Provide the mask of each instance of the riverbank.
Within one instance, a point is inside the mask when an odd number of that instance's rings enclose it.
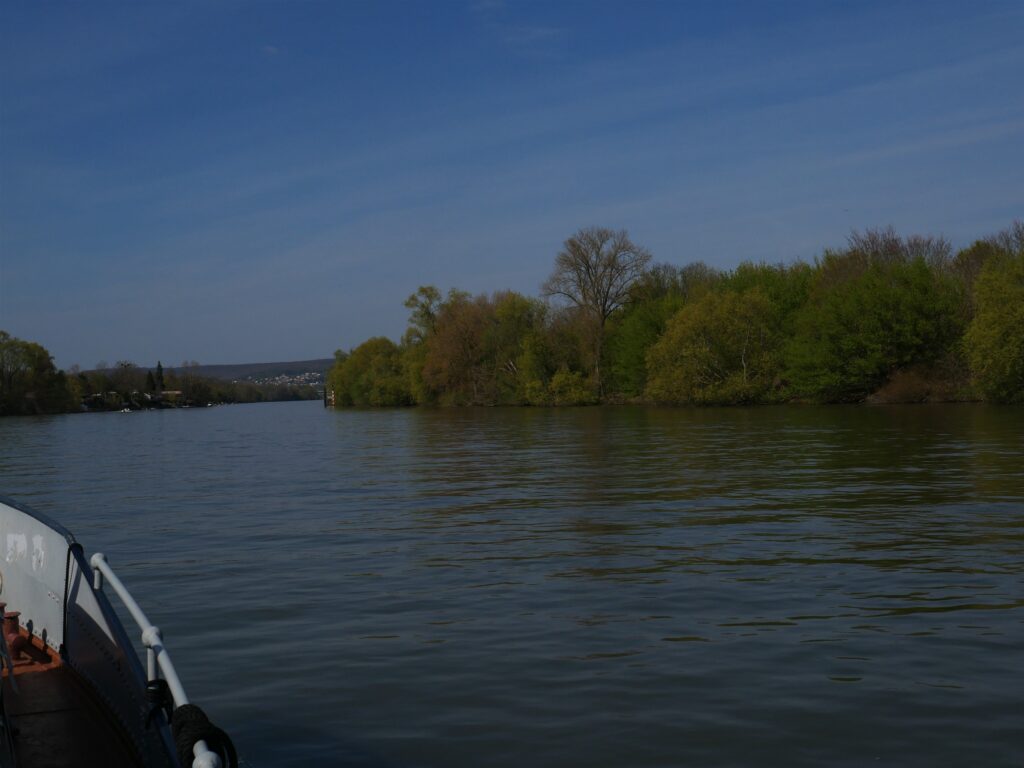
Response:
[[[0,330],[0,416],[198,407],[219,404],[305,400],[315,400],[323,397],[322,389],[306,383],[231,381],[197,375],[198,363],[186,363],[179,369],[164,370],[159,361],[155,369],[144,369],[128,361],[120,361],[112,368],[102,365],[91,371],[80,371],[74,366],[70,372],[57,369],[49,352],[40,344],[16,338]]]
[[[540,299],[509,291],[475,295],[452,288],[445,297],[435,286],[423,286],[406,300],[409,324],[400,342],[377,336],[346,352],[340,350],[328,378],[328,399],[338,406],[465,405],[588,405],[603,402],[708,405],[737,405],[791,402],[1024,402],[1024,222],[1016,222],[1008,229],[955,252],[943,237],[898,235],[890,229],[854,233],[843,250],[828,249],[812,263],[745,263],[726,271],[698,262],[685,265],[652,264],[650,253],[630,242],[625,232],[588,227],[566,240]]]

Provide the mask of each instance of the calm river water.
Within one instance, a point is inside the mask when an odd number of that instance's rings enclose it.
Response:
[[[493,766],[1020,766],[1024,748],[1024,408],[953,406],[690,410],[649,408],[326,411],[316,402],[0,420],[0,492],[59,519],[92,551],[104,550],[166,637],[189,693],[233,736],[246,765]]]

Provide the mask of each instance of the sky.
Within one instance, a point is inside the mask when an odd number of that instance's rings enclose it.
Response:
[[[274,361],[327,357],[377,334],[399,338],[407,320],[402,301],[424,283],[482,293],[508,288],[536,296],[564,239],[592,224],[624,229],[662,263],[701,261],[727,270],[743,261],[809,260],[861,228],[892,226],[899,232],[944,235],[958,248],[1024,217],[1024,2],[642,2],[483,0],[440,2],[32,2],[0,0],[0,329],[47,346],[60,367],[130,360],[140,365]]]

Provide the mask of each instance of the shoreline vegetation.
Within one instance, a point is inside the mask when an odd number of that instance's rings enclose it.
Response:
[[[37,343],[22,340],[0,330],[0,416],[202,407],[206,405],[318,399],[322,396],[316,387],[228,381],[198,375],[195,371],[199,366],[196,362],[186,362],[178,369],[165,372],[160,362],[155,369],[142,368],[129,361],[120,361],[110,368],[103,364],[91,371],[79,371],[76,366],[67,372],[56,368],[48,351]]]
[[[377,336],[348,351],[339,350],[327,379],[326,402],[336,407],[642,404],[732,405],[800,403],[1024,402],[1024,222],[1015,221],[1008,229],[955,252],[944,237],[897,235],[891,228],[852,233],[845,248],[825,251],[811,263],[770,264],[746,262],[731,270],[718,270],[700,262],[685,265],[659,264],[624,231],[593,227],[579,230],[565,242],[538,299],[509,290],[475,296],[454,288],[445,296],[434,286],[422,286],[405,301],[410,323],[400,342]]]

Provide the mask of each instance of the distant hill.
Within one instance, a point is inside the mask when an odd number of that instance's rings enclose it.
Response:
[[[326,374],[333,364],[333,358],[300,361],[233,364],[217,365],[200,365],[192,370],[196,375],[216,379],[245,381],[259,379],[263,380],[280,376],[295,377],[310,373]],[[165,367],[164,371],[178,373],[183,369],[177,367]]]

